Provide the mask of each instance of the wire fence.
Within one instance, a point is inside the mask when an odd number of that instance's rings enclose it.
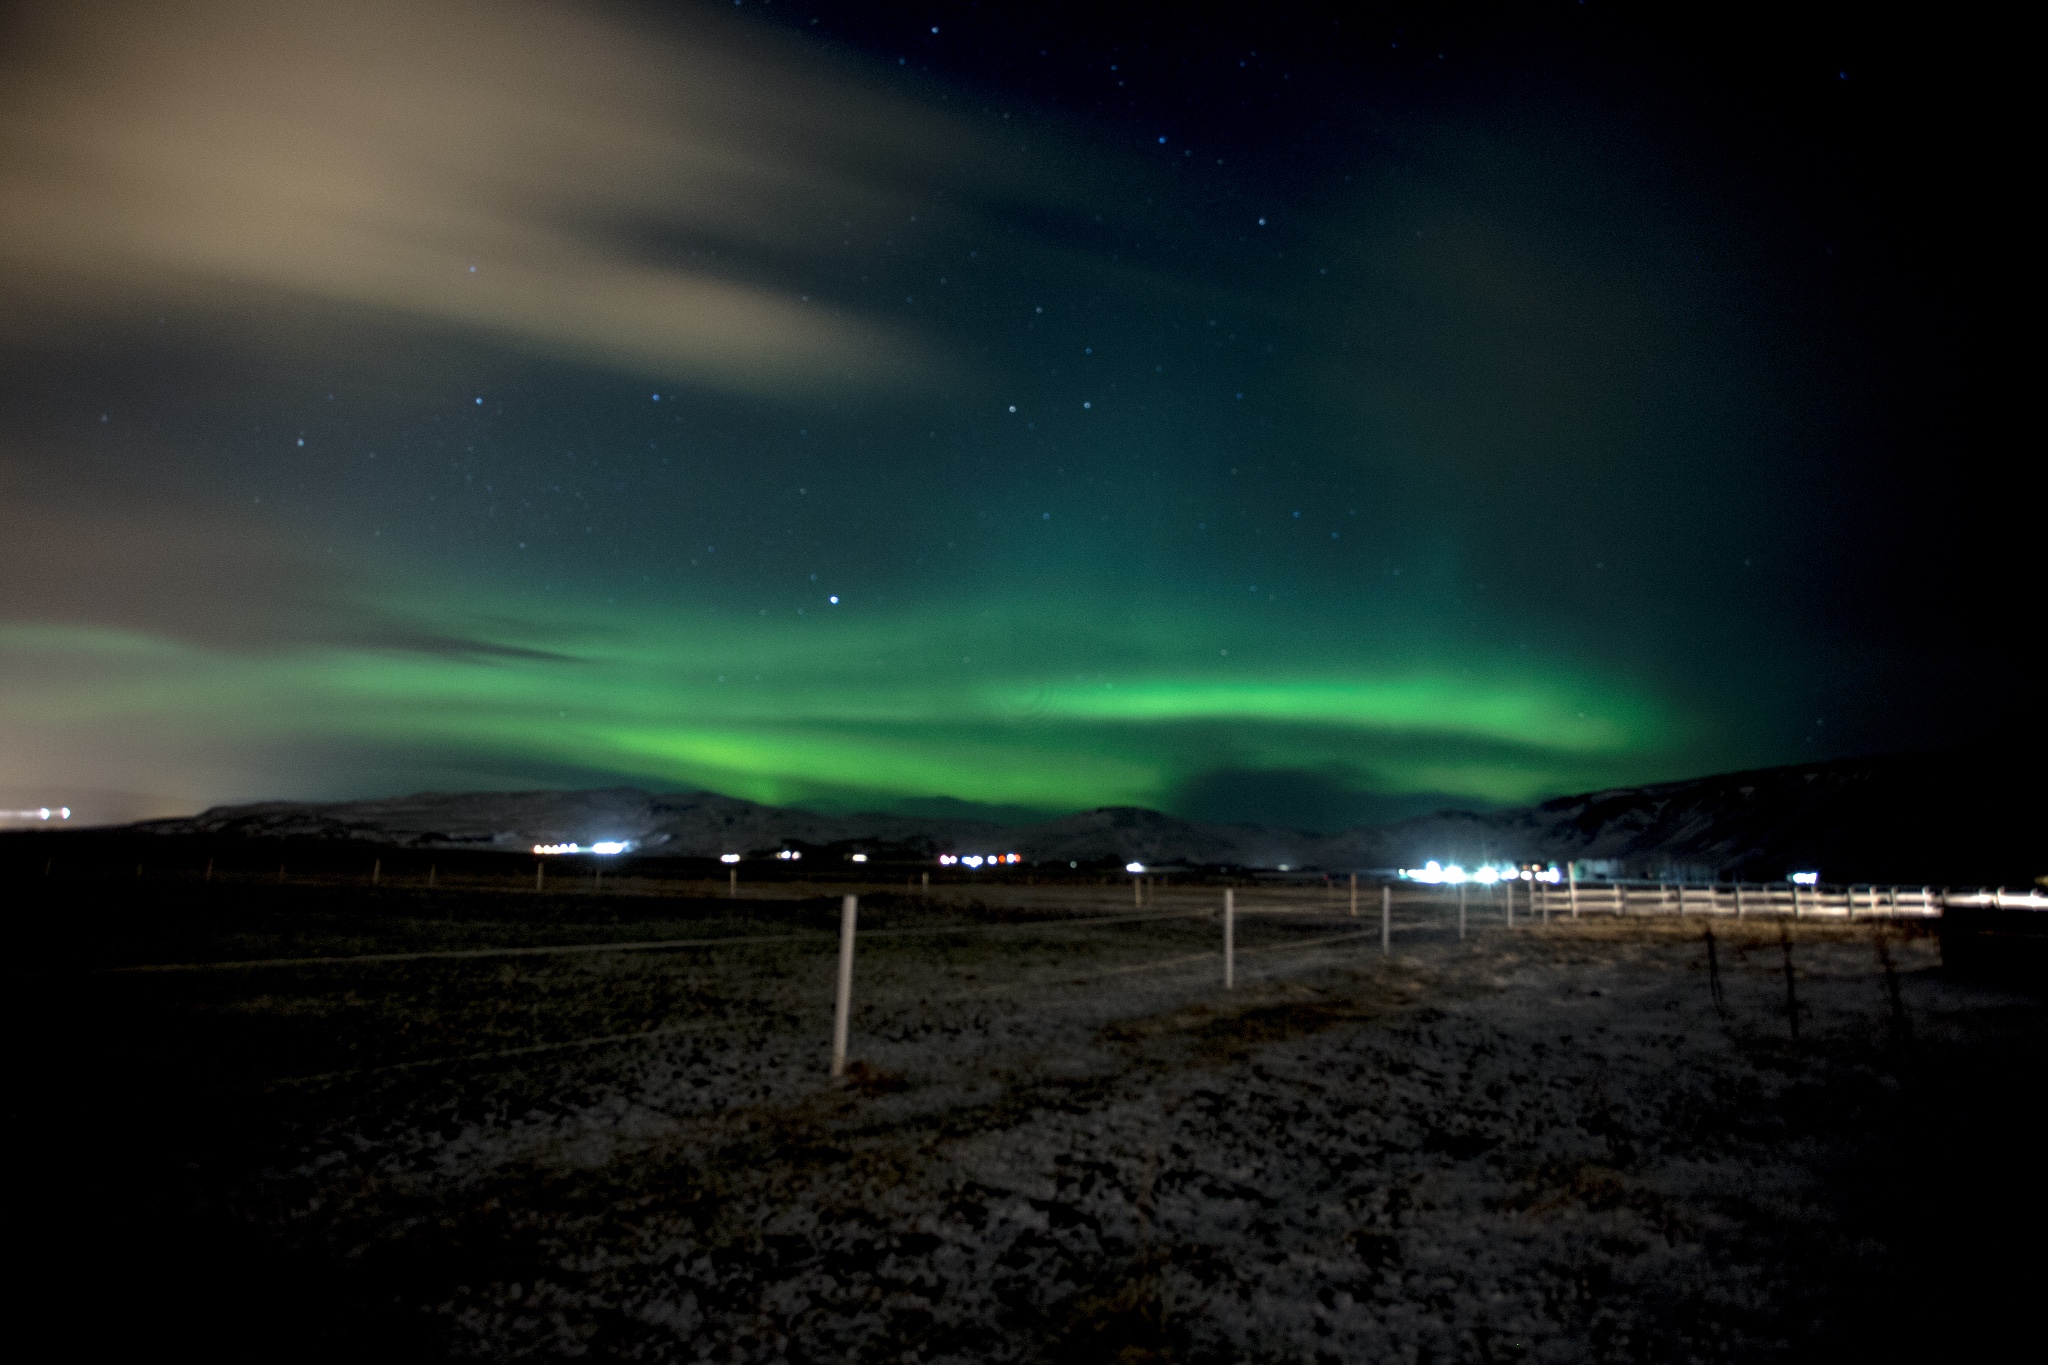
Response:
[[[1122,888],[1060,886],[916,886],[888,894],[887,904],[963,915],[956,923],[861,925],[860,892],[842,893],[837,935],[820,926],[784,932],[138,964],[100,968],[104,976],[287,972],[320,974],[397,965],[613,955],[716,955],[716,969],[740,982],[763,971],[788,978],[790,953],[822,959],[836,947],[831,1073],[842,1076],[859,1050],[857,1025],[862,1009],[944,1006],[1090,987],[1146,975],[1192,1001],[1240,988],[1240,960],[1257,976],[1287,973],[1304,966],[1391,957],[1396,943],[1451,942],[1573,919],[1725,918],[1836,921],[1931,918],[1954,906],[2048,909],[2041,892],[1862,884],[1834,886],[1732,883],[1583,882],[1428,885],[1406,882],[1222,887],[1145,880],[1133,883],[1130,900],[1116,904]],[[290,1086],[583,1049],[628,1046],[681,1034],[747,1026],[747,1011],[722,1019],[649,1019],[649,1027],[321,1071],[268,1082]],[[1007,979],[985,980],[990,964],[978,958],[949,988],[950,950],[924,946],[947,942],[1011,945],[1012,957],[989,959],[1013,970]],[[936,980],[909,992],[877,990],[859,968],[880,951]],[[784,884],[784,898],[815,888]]]

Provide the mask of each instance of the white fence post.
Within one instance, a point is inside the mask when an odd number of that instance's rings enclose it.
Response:
[[[1513,900],[1514,880],[1504,880],[1501,884],[1505,895],[1506,927],[1511,931],[1513,927]]]
[[[1466,883],[1460,882],[1457,886],[1458,926],[1458,935],[1460,942],[1466,938]]]
[[[1224,984],[1226,989],[1234,989],[1234,889],[1226,888],[1224,903]]]
[[[1734,900],[1735,916],[1739,919],[1744,918],[1744,907],[1742,897],[1742,883],[1738,880],[1734,887]]]
[[[1390,954],[1390,919],[1391,885],[1383,882],[1381,900],[1381,936],[1383,957]]]
[[[1575,864],[1567,863],[1568,896],[1571,918],[1575,920],[1578,916],[1578,888],[1576,878]]]
[[[1358,917],[1358,880],[1356,872],[1350,874],[1349,887],[1349,912],[1351,917]]]
[[[843,1077],[846,1067],[858,899],[855,894],[842,897],[841,936],[835,1009],[831,1074],[835,1078]]]

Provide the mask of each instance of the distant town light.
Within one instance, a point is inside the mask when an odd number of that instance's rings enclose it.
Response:
[[[1790,874],[1789,880],[1796,885],[1818,885],[1820,875],[1818,871],[1797,871]]]
[[[533,852],[538,855],[550,855],[571,854],[583,851],[581,845],[574,843],[558,843],[554,844],[536,844],[533,848]]]
[[[632,846],[631,841],[601,841],[591,844],[591,852],[600,855],[610,856],[620,854],[629,850]]]
[[[727,864],[738,864],[741,860],[741,855],[737,853],[726,853],[720,855],[720,862]]]
[[[1402,878],[1433,885],[1438,884],[1457,885],[1471,881],[1490,886],[1502,880],[1511,880],[1516,878],[1555,881],[1560,878],[1555,869],[1545,872],[1518,871],[1514,868],[1483,865],[1471,872],[1456,864],[1445,865],[1433,859],[1427,861],[1421,869],[1398,869],[1398,875]]]
[[[1134,861],[1127,864],[1125,868],[1126,872],[1134,874],[1141,874],[1145,872],[1146,868],[1142,862]]]
[[[855,853],[851,855],[850,860],[855,863],[864,863],[868,860],[868,856],[864,853]]]
[[[791,861],[800,860],[802,856],[801,851],[784,849],[777,852],[775,856],[779,860]]]
[[[937,860],[941,866],[950,866],[959,865],[971,868],[987,867],[995,867],[1007,864],[1014,864],[1022,862],[1021,853],[1009,852],[1004,854],[970,855],[940,854]]]
[[[52,808],[46,806],[27,810],[0,811],[0,819],[34,820],[46,822],[53,819],[64,820],[71,818],[72,810],[67,806]]]

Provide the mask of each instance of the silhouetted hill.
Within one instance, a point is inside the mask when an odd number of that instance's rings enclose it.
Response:
[[[524,849],[538,843],[631,839],[649,853],[690,856],[761,852],[789,845],[864,847],[924,858],[943,852],[1019,852],[1032,861],[1117,862],[1340,870],[1417,866],[1429,857],[1448,862],[1597,860],[1629,875],[1715,874],[1774,880],[1795,869],[1819,869],[1829,881],[2025,882],[2048,870],[2048,817],[2036,767],[1979,754],[1861,757],[1560,797],[1537,806],[1478,813],[1452,811],[1325,836],[1262,827],[1194,822],[1143,808],[1113,806],[1021,826],[875,813],[829,815],[703,793],[654,794],[627,788],[567,792],[429,793],[385,800],[325,803],[276,802],[214,808],[198,816],[136,824],[135,832],[194,835],[333,838],[408,846]]]
[[[1540,805],[1478,814],[1449,812],[1334,836],[1309,854],[1323,864],[1391,861],[1413,866],[1415,859],[1601,860],[1629,875],[1657,875],[1683,868],[1756,880],[1776,879],[1795,869],[1818,869],[1830,881],[2024,882],[2048,871],[2048,812],[2037,767],[1972,753],[1859,758],[1757,770],[1562,797]]]

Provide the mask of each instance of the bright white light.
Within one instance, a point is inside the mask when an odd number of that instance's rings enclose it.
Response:
[[[983,865],[984,859],[979,855],[968,855],[960,860],[965,866],[972,868],[977,868]]]
[[[35,809],[0,811],[0,818],[47,821],[52,819],[67,820],[71,817],[71,809],[67,806],[58,808],[39,807]]]
[[[1790,880],[1796,885],[1818,885],[1819,871],[1802,871],[1790,874]]]
[[[1560,883],[1564,880],[1564,876],[1560,869],[1553,866],[1536,873],[1536,879],[1549,883],[1555,884]]]
[[[1127,864],[1125,868],[1126,872],[1134,874],[1143,874],[1146,870],[1145,865],[1140,862],[1134,861]]]
[[[829,604],[838,604],[840,598],[836,595],[832,595],[828,597]]]
[[[777,852],[776,857],[780,860],[790,861],[799,860],[802,856],[800,852],[795,850],[784,849]]]
[[[737,853],[725,853],[720,856],[720,862],[727,864],[738,864],[741,860],[741,855]]]
[[[1481,866],[1474,875],[1474,879],[1481,884],[1492,885],[1500,880],[1500,872],[1492,866]]]
[[[560,843],[556,844],[536,844],[533,848],[533,852],[538,855],[550,855],[571,854],[583,851],[582,847],[575,843]]]
[[[609,856],[620,854],[628,850],[632,846],[630,841],[599,841],[592,844],[590,851],[596,854]]]
[[[865,863],[868,859],[868,855],[861,853],[855,853],[851,855],[850,860],[855,863]]]

